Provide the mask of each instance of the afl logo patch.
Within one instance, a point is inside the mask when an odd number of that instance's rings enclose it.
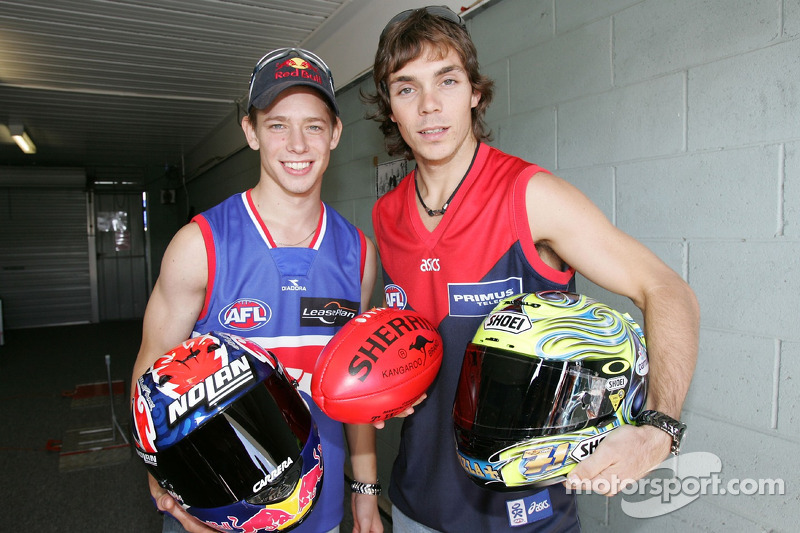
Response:
[[[406,293],[400,286],[393,284],[385,285],[385,299],[387,307],[401,310],[405,308],[407,304]]]
[[[240,299],[225,307],[221,312],[218,317],[220,324],[228,328],[239,331],[246,331],[258,328],[266,324],[271,318],[272,313],[270,307],[265,303],[259,300],[251,299]]]

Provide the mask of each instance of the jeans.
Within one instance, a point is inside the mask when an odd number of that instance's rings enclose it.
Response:
[[[183,528],[179,521],[175,519],[172,515],[168,513],[164,513],[163,526],[162,533],[185,533],[186,530]]]
[[[402,513],[394,504],[392,507],[392,529],[393,533],[438,533],[436,530],[429,528],[415,521]]]

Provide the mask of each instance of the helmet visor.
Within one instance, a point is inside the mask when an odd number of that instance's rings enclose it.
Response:
[[[151,466],[151,471],[162,485],[178,494],[187,505],[207,508],[228,505],[245,499],[262,504],[274,503],[285,499],[295,487],[302,473],[302,452],[310,434],[312,423],[308,409],[301,398],[287,381],[273,374],[223,411],[207,421],[176,444],[156,453],[158,466]]]
[[[454,421],[461,429],[470,431],[473,436],[504,440],[550,435],[583,428],[589,425],[593,420],[613,413],[614,409],[606,394],[606,379],[573,361],[552,361],[470,343],[466,351],[454,405]]]

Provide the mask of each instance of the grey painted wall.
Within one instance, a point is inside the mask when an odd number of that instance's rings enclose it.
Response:
[[[469,21],[484,72],[495,78],[498,95],[487,116],[496,136],[493,145],[547,168],[581,188],[617,226],[642,241],[690,283],[700,299],[702,314],[700,357],[683,416],[689,427],[684,456],[702,451],[719,457],[721,487],[738,480],[783,479],[786,495],[705,494],[681,509],[654,518],[632,519],[622,508],[623,497],[579,496],[581,517],[585,531],[795,531],[800,517],[799,420],[800,337],[795,299],[800,291],[800,0],[502,0],[477,13]],[[370,212],[375,200],[375,161],[388,161],[376,123],[366,122],[358,90],[372,90],[368,78],[338,93],[345,131],[325,179],[323,198],[372,236]],[[252,186],[258,162],[244,150],[187,186],[193,205],[205,207],[221,199],[222,192]],[[379,433],[380,475],[386,481],[399,440],[398,422]],[[640,318],[631,303],[579,279],[579,290]],[[654,494],[624,497],[641,501]]]

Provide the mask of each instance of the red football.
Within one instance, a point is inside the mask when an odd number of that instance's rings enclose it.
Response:
[[[374,308],[353,318],[336,333],[320,354],[314,369],[311,385],[312,397],[323,412],[333,419],[347,423],[372,423],[390,418],[409,408],[430,386],[441,366],[443,350],[442,339],[433,324],[415,312],[389,308]]]

